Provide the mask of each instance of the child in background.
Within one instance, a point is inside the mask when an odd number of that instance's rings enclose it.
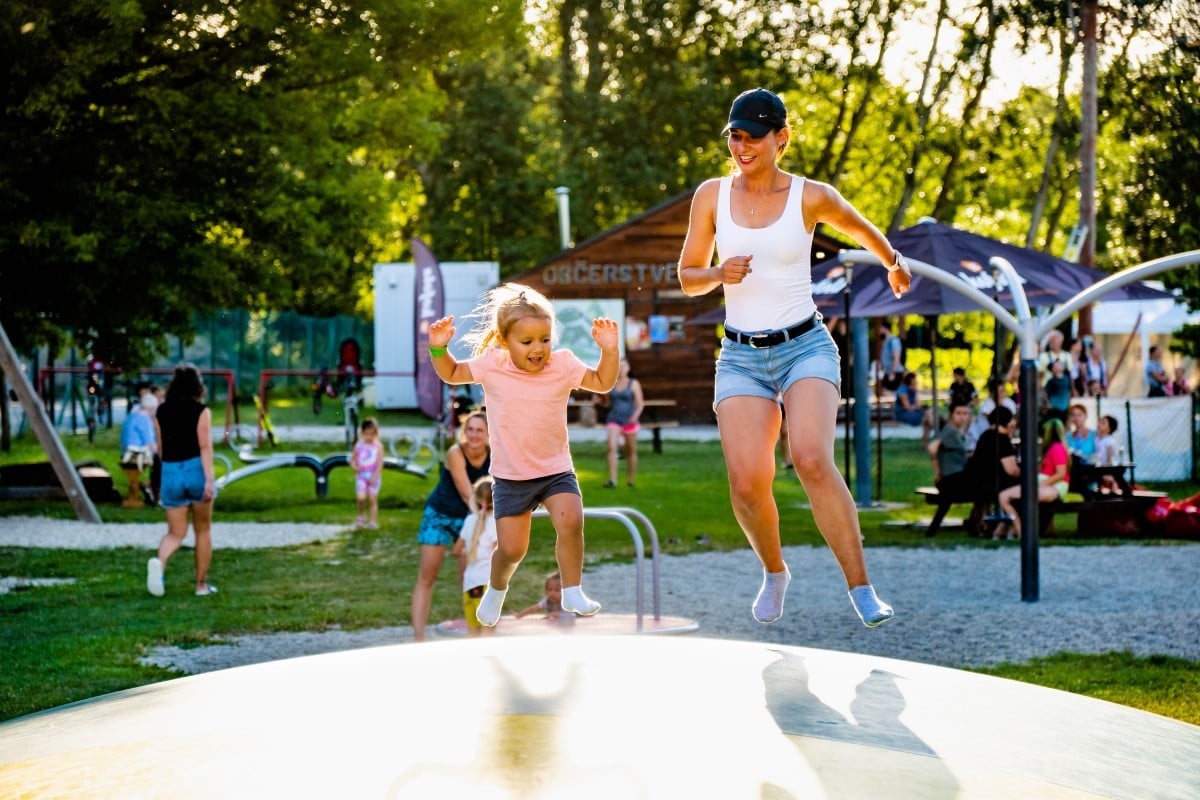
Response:
[[[1111,466],[1120,463],[1120,446],[1115,434],[1119,426],[1117,419],[1110,415],[1102,415],[1097,423],[1096,440],[1095,463],[1100,466]],[[1104,475],[1101,480],[1100,491],[1107,492],[1115,492],[1120,490],[1116,480],[1112,475]]]
[[[384,455],[382,446],[378,439],[379,434],[378,425],[374,418],[367,418],[362,421],[360,428],[360,435],[352,453],[350,464],[355,473],[355,489],[358,513],[357,528],[368,527],[372,529],[378,529],[378,495],[381,485]],[[367,515],[369,507],[369,519]]]
[[[453,552],[464,565],[463,574],[463,604],[468,637],[475,637],[494,632],[494,628],[484,628],[477,619],[476,613],[489,579],[492,556],[497,540],[495,519],[492,513],[493,493],[493,479],[487,475],[473,484],[470,505],[471,513],[464,521],[460,535],[454,545]]]
[[[492,561],[491,576],[476,617],[486,627],[498,622],[511,577],[528,550],[533,509],[542,503],[550,513],[558,536],[555,549],[563,585],[562,608],[587,616],[600,611],[600,604],[586,596],[581,588],[584,546],[582,498],[570,453],[567,426],[567,405],[571,390],[580,389],[607,394],[616,382],[619,362],[617,322],[606,318],[593,319],[591,334],[602,353],[595,368],[590,368],[568,349],[553,351],[556,318],[552,304],[534,289],[510,283],[492,289],[472,315],[480,322],[464,339],[472,348],[472,358],[460,363],[446,350],[455,332],[453,317],[440,318],[430,326],[428,337],[431,360],[441,380],[452,385],[479,383],[484,387],[492,453],[491,469],[498,542]]]
[[[517,619],[536,613],[543,613],[549,618],[557,618],[562,611],[562,587],[561,578],[559,572],[554,572],[546,577],[544,585],[545,596],[536,603],[522,610],[516,614]]]

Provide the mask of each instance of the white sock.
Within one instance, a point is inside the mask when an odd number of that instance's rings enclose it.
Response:
[[[848,593],[854,607],[862,622],[868,627],[875,627],[892,618],[894,614],[892,607],[878,598],[872,584],[865,584],[851,589]]]
[[[778,620],[783,614],[784,599],[790,580],[790,572],[785,565],[783,572],[769,573],[764,568],[762,585],[754,603],[752,611],[754,618],[761,623],[769,623]]]
[[[492,587],[489,582],[476,612],[476,616],[479,623],[487,627],[494,627],[500,619],[507,590],[498,590]]]
[[[583,593],[581,585],[563,588],[561,605],[564,610],[584,616],[592,616],[601,609],[601,604],[588,597]]]

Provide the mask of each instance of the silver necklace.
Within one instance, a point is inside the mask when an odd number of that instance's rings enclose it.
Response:
[[[762,206],[767,198],[773,193],[775,186],[775,182],[778,172],[774,170],[772,177],[770,186],[763,195],[758,204],[749,209],[749,214],[754,215]]]

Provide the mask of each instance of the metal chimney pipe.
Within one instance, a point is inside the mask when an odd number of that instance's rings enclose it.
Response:
[[[560,244],[562,249],[566,250],[572,246],[572,242],[570,232],[570,221],[569,188],[565,186],[560,186],[555,189],[557,201],[560,235]]]

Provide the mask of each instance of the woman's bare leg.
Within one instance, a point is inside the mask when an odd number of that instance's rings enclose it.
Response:
[[[606,426],[606,455],[609,480],[609,484],[615,486],[618,478],[618,451],[621,435],[619,428],[611,426]]]
[[[777,402],[758,397],[738,396],[725,399],[716,407],[722,449],[727,465],[733,514],[767,573],[781,573],[785,568],[780,543],[779,518],[772,487],[775,473],[774,449],[780,424],[780,410]]]
[[[192,524],[195,537],[194,559],[195,563],[195,583],[197,591],[203,590],[207,583],[207,575],[211,562],[213,548],[211,534],[213,501],[203,503],[197,503],[192,506]]]
[[[834,430],[839,399],[836,386],[822,379],[810,378],[798,381],[790,387],[784,398],[793,464],[812,506],[814,520],[842,569],[849,590],[848,595],[855,610],[864,624],[872,628],[894,617],[893,609],[877,597],[868,577],[857,510],[851,494],[836,466],[834,455]]]
[[[444,558],[445,546],[421,544],[417,582],[414,587],[411,605],[411,612],[414,640],[420,642],[425,640],[425,629],[431,605],[434,586]]]
[[[638,466],[637,433],[632,434],[626,434],[624,438],[627,472],[627,482],[629,486],[633,486],[635,481]]]
[[[187,533],[190,506],[184,506],[165,509],[168,531],[160,542],[158,553],[158,558],[164,570],[169,559],[181,546]]]
[[[833,384],[821,379],[802,379],[791,386],[784,398],[788,423],[792,463],[810,501],[815,523],[835,556],[851,589],[869,583],[857,510],[850,492],[837,468],[834,455],[834,436],[838,399],[837,389]]]

